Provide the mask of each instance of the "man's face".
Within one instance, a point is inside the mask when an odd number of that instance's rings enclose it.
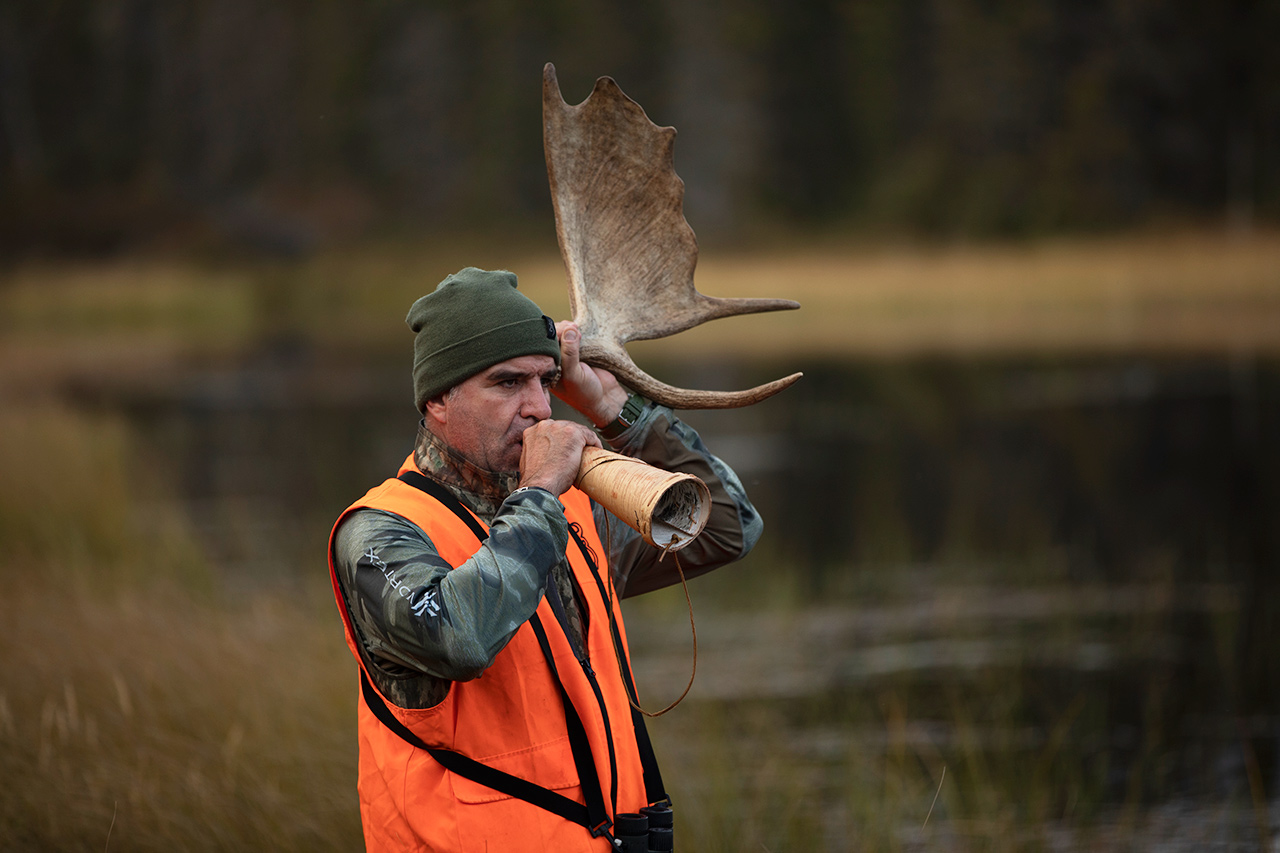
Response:
[[[476,466],[496,472],[518,472],[522,451],[522,440],[525,429],[551,416],[549,389],[555,381],[558,370],[554,359],[546,355],[528,355],[502,361],[467,379],[452,391],[427,402],[425,416],[434,433]]]

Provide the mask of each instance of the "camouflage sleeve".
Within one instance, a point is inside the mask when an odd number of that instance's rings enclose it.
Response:
[[[485,670],[518,629],[533,614],[544,593],[548,573],[564,554],[568,537],[567,524],[559,500],[542,490],[533,489],[508,497],[493,519],[488,539],[471,558],[452,570],[426,535],[417,525],[395,514],[375,509],[360,509],[343,520],[334,539],[335,562],[347,604],[368,659],[391,677],[411,677],[422,674],[449,681],[474,679]]]
[[[710,453],[695,430],[675,417],[671,409],[650,402],[630,428],[608,443],[618,452],[637,457],[663,469],[695,474],[710,488],[712,503],[708,524],[697,538],[678,552],[686,579],[703,574],[746,556],[758,540],[764,526],[736,474],[719,458]],[[593,504],[594,518],[602,540],[606,541],[615,582],[625,598],[680,583],[674,559],[658,560],[662,552],[645,542],[641,535],[598,506]]]

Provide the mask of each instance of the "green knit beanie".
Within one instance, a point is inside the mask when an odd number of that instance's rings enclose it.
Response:
[[[433,292],[418,298],[409,311],[405,321],[415,333],[413,377],[416,406],[423,413],[427,401],[493,365],[518,356],[542,354],[550,356],[560,363],[560,350],[553,321],[532,301],[517,291],[517,275],[507,271],[487,271],[468,267],[444,279]]]

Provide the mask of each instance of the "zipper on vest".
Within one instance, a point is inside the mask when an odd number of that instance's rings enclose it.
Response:
[[[603,695],[598,683],[595,672],[591,666],[587,654],[578,660],[595,695],[604,725],[609,757],[611,773],[611,801],[614,815],[617,811],[617,797],[618,779],[617,762],[610,720]]]

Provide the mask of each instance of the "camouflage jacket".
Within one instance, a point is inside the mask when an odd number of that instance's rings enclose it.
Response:
[[[403,708],[426,708],[444,699],[451,681],[477,678],[535,610],[551,582],[560,592],[568,636],[581,642],[582,628],[567,562],[568,526],[560,502],[548,492],[534,488],[512,495],[516,478],[476,469],[420,427],[415,459],[420,471],[444,484],[490,526],[490,536],[472,557],[454,569],[439,556],[427,535],[413,523],[389,512],[365,508],[348,515],[335,533],[334,556],[338,577],[371,676],[381,691]],[[608,443],[616,450],[664,468],[695,474],[706,482],[712,493],[712,513],[703,533],[679,553],[686,578],[702,574],[745,556],[759,538],[763,525],[735,473],[708,451],[695,431],[664,407],[649,403],[632,427]],[[593,503],[594,519],[608,556],[616,587],[625,598],[680,582],[673,560],[658,561],[662,552],[646,543],[638,533]],[[413,592],[407,599],[397,592],[406,585]]]

